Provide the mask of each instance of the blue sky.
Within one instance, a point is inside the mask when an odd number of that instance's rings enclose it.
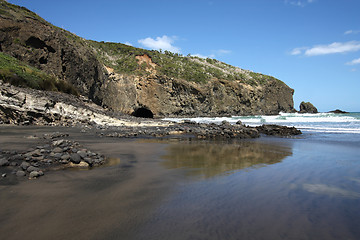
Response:
[[[9,0],[9,2],[23,6],[35,12],[51,23],[87,39],[126,43],[141,48],[170,50],[185,55],[189,54],[218,59],[232,65],[273,76],[283,81],[295,90],[294,100],[297,110],[301,101],[310,101],[321,111],[328,111],[338,108],[349,111],[360,111],[360,0],[184,0],[105,0],[101,1],[85,0],[60,1],[38,0],[27,1],[23,0]]]

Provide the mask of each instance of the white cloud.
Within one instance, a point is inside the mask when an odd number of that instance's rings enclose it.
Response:
[[[130,46],[134,46],[129,42],[128,42],[123,43]]]
[[[299,55],[303,53],[303,51],[307,49],[306,47],[298,47],[300,48],[295,48],[289,53],[292,55]]]
[[[161,49],[163,50],[167,50],[175,53],[179,53],[180,52],[180,48],[177,47],[173,45],[173,44],[176,39],[176,37],[169,37],[165,35],[161,36],[163,37],[156,37],[156,39],[150,38],[150,37],[143,39],[138,40],[138,44],[139,43],[148,48],[159,50]]]
[[[317,0],[285,0],[285,3],[288,4],[300,7],[304,7],[308,4],[314,3]]]
[[[344,32],[344,35],[355,34],[356,34],[360,33],[360,30],[348,30]]]
[[[205,59],[209,57],[201,54],[191,54],[191,56],[196,57],[202,58]]]
[[[360,58],[356,59],[355,59],[345,64],[349,65],[353,65],[360,64]]]
[[[213,54],[208,55],[196,54],[191,54],[191,56],[202,58],[204,59],[209,58],[214,58],[217,57]]]
[[[292,55],[299,55],[303,54],[307,56],[312,56],[323,55],[339,53],[355,52],[360,50],[360,42],[358,41],[348,41],[350,42],[346,42],[342,43],[340,42],[336,42],[326,45],[317,45],[313,47],[309,48],[308,47],[294,48],[291,52]]]
[[[349,42],[342,43],[338,42],[335,42],[328,45],[319,45],[312,48],[308,49],[305,51],[305,55],[310,56],[323,55],[339,53],[343,53],[350,52],[359,51],[360,49],[360,42],[356,41],[351,41]]]

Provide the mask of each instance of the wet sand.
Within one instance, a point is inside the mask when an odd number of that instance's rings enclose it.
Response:
[[[296,139],[264,138],[253,140],[231,141],[196,141],[185,139],[130,139],[102,138],[90,133],[81,133],[79,129],[32,127],[2,128],[0,130],[0,150],[23,150],[44,140],[24,137],[53,131],[69,132],[69,139],[75,139],[90,150],[99,152],[111,158],[111,162],[107,165],[89,170],[69,170],[46,172],[44,177],[34,180],[22,180],[13,185],[0,184],[0,233],[3,239],[19,239],[31,236],[40,239],[360,239],[360,156],[356,147]]]

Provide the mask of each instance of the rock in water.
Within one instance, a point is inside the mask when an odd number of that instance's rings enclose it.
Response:
[[[302,132],[294,127],[281,126],[277,125],[272,125],[268,124],[270,125],[264,125],[256,127],[256,128],[259,132],[267,135],[280,136],[292,136],[302,134]]]
[[[337,110],[329,111],[329,113],[342,114],[346,114],[350,112],[343,111],[339,109],[335,109]]]
[[[311,103],[309,102],[303,102],[305,101],[301,102],[300,107],[300,113],[318,113],[318,111],[316,107]]]

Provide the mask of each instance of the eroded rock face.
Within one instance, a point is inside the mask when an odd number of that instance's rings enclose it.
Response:
[[[105,79],[103,67],[98,61],[92,51],[86,45],[86,41],[67,32],[59,28],[56,28],[48,23],[35,18],[30,18],[14,12],[14,16],[0,15],[0,50],[45,72],[56,76],[61,79],[71,83],[78,89],[81,94],[88,97],[98,104],[102,104],[102,99],[101,86]]]
[[[318,111],[316,107],[311,103],[309,102],[303,102],[305,101],[301,102],[300,107],[300,113],[318,113]]]
[[[161,76],[140,77],[134,76],[128,76],[120,74],[113,74],[105,87],[108,94],[104,96],[103,103],[108,106],[124,113],[131,114],[140,108],[145,108],[152,112],[155,117],[161,117],[168,116],[172,117],[185,116],[212,116],[235,115],[274,114],[281,112],[293,112],[293,90],[283,83],[279,81],[272,81],[262,86],[253,87],[239,82],[213,79],[205,84],[198,84],[177,79],[172,79]]]
[[[229,81],[214,79],[206,83],[198,84],[178,79],[172,79],[162,75],[158,75],[154,72],[147,76],[138,76],[115,73],[98,61],[96,54],[85,40],[61,29],[55,27],[43,20],[36,18],[13,13],[13,16],[0,14],[0,50],[50,74],[54,74],[60,79],[70,82],[79,90],[80,94],[87,97],[97,104],[127,114],[134,114],[139,109],[147,109],[154,117],[203,116],[243,115],[266,114],[276,114],[280,112],[293,112],[293,90],[280,81],[270,80],[263,85],[254,87],[250,85],[234,81]],[[141,56],[141,60],[148,64],[152,60]]]

